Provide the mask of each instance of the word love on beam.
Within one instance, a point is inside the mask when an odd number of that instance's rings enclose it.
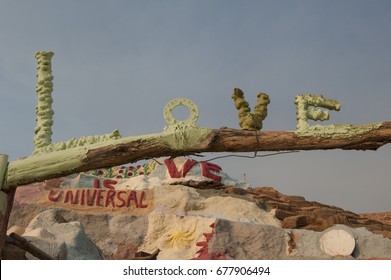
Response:
[[[308,124],[308,120],[325,120],[329,118],[327,111],[316,109],[318,107],[333,110],[340,110],[340,105],[336,100],[327,99],[320,95],[305,94],[297,96],[295,100],[296,107],[297,127],[296,131],[261,131],[263,122],[267,115],[267,107],[270,102],[269,96],[263,93],[258,93],[257,102],[252,113],[249,104],[245,99],[243,91],[237,88],[233,92],[232,96],[235,106],[238,111],[240,129],[225,128],[217,129],[200,127],[196,124],[199,114],[198,108],[192,101],[182,98],[177,98],[170,101],[164,109],[163,114],[167,124],[162,133],[137,136],[121,137],[117,129],[110,134],[106,134],[95,136],[87,136],[62,142],[55,143],[51,142],[53,120],[52,100],[53,80],[51,66],[52,52],[42,51],[36,54],[38,65],[37,84],[36,88],[38,99],[34,144],[35,148],[31,156],[10,162],[8,166],[7,181],[1,190],[9,190],[21,185],[48,179],[101,168],[106,168],[136,162],[140,160],[165,156],[172,157],[185,156],[207,152],[241,152],[307,150],[341,149],[350,150],[375,150],[383,145],[391,142],[391,122],[385,122],[366,125],[328,125],[324,126]],[[172,110],[178,106],[186,106],[190,113],[187,120],[176,120],[172,115]]]

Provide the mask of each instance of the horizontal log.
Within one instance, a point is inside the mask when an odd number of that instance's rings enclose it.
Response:
[[[251,131],[226,128],[216,129],[211,129],[195,127],[182,131],[168,132],[137,137],[128,137],[109,141],[97,144],[44,154],[36,155],[14,161],[9,164],[7,189],[21,185],[90,170],[130,163],[145,159],[166,156],[184,156],[207,152],[239,152],[272,151],[317,150],[341,149],[346,150],[375,150],[384,145],[391,142],[391,122],[384,122],[379,124],[374,128],[364,133],[341,137],[327,135],[309,136],[299,136],[297,132],[283,131]],[[355,129],[368,126],[354,126]]]
[[[348,137],[310,136],[305,136],[299,137],[295,132],[283,131],[264,131],[259,132],[231,129],[221,129],[216,132],[216,138],[213,144],[209,146],[209,151],[218,152],[242,152],[263,151],[282,151],[305,150],[328,150],[332,149],[353,150],[376,150],[382,146],[391,142],[391,122],[383,122],[378,128],[362,134]]]

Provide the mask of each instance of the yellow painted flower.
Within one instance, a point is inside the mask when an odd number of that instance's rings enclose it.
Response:
[[[170,247],[173,248],[179,249],[180,245],[181,246],[185,248],[191,248],[190,244],[195,238],[196,237],[192,237],[196,229],[196,228],[195,224],[194,227],[191,231],[191,227],[190,227],[185,230],[183,230],[182,226],[180,229],[176,228],[177,229],[173,229],[168,232],[169,236],[164,242],[169,243]]]

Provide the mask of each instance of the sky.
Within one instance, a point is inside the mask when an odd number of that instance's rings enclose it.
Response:
[[[255,105],[257,92],[263,91],[269,95],[268,117],[264,121],[263,130],[295,130],[296,123],[294,97],[302,93],[322,94],[326,97],[338,100],[342,105],[341,112],[330,111],[330,121],[321,124],[341,123],[364,124],[391,120],[391,1],[336,0],[318,1],[260,1],[204,0],[160,1],[82,0],[78,1],[42,0],[0,0],[0,153],[9,155],[10,161],[32,154],[37,98],[35,91],[36,77],[35,52],[42,50],[53,51],[52,66],[54,79],[53,102],[54,115],[53,142],[64,141],[74,137],[109,133],[118,128],[122,136],[133,136],[162,132],[166,124],[163,115],[164,106],[173,98],[182,97],[190,99],[198,106],[200,114],[197,125],[212,128],[228,127],[239,128],[237,113],[231,97],[234,88],[241,88],[252,109]],[[271,186],[284,194],[304,196],[308,200],[313,200],[357,212],[391,211],[391,144],[376,151],[309,151],[252,159],[232,157],[213,161],[232,177],[242,180],[244,172],[251,186]],[[187,117],[186,109],[178,106],[173,113],[179,119]],[[216,157],[222,154],[205,154],[205,159]]]

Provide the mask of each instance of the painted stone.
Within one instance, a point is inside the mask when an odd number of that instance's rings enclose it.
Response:
[[[352,254],[356,246],[355,242],[355,238],[351,231],[348,227],[344,226],[335,226],[327,230],[323,233],[319,240],[320,248],[321,246],[322,251],[331,256],[348,256]]]
[[[230,259],[252,260],[257,259],[280,259],[286,257],[286,249],[285,232],[283,229],[270,225],[248,224],[244,227],[242,223],[224,220],[218,220],[215,225],[214,235],[209,245],[209,252],[217,254],[218,253],[223,254]]]
[[[64,255],[64,251],[66,251],[66,259],[72,260],[78,260],[82,259],[89,260],[96,260],[104,258],[96,246],[86,234],[81,223],[76,221],[68,222],[67,223],[58,210],[54,209],[45,211],[36,216],[30,223],[23,235],[30,242],[39,248],[56,258],[60,255]],[[28,259],[34,259],[32,255],[27,254]]]
[[[135,166],[122,166],[105,169],[94,170],[89,172],[70,175],[62,179],[61,188],[91,188],[95,186],[98,188],[121,190],[144,190],[160,186],[166,184],[182,184],[186,185],[190,182],[196,182],[200,184],[203,182],[213,182],[220,185],[231,186],[244,189],[250,186],[248,183],[237,180],[231,177],[219,166],[211,162],[201,161],[197,161],[187,158],[176,158],[172,159],[159,159]]]
[[[299,229],[281,228],[281,222],[275,218],[275,209],[267,209],[259,198],[263,189],[276,200],[284,196],[270,188],[250,188],[240,195],[219,189],[198,189],[182,185],[158,185],[147,190],[153,192],[153,203],[147,207],[152,211],[139,215],[122,213],[114,208],[109,212],[99,212],[100,206],[90,206],[92,211],[79,211],[70,208],[48,209],[37,202],[38,194],[45,191],[45,187],[70,190],[59,186],[61,182],[53,183],[45,182],[18,188],[15,198],[15,206],[10,225],[18,225],[21,234],[39,248],[55,257],[65,254],[61,246],[65,241],[68,259],[99,258],[97,254],[87,255],[86,250],[94,250],[92,245],[87,249],[77,242],[75,236],[87,236],[101,251],[104,259],[134,259],[137,252],[152,253],[159,249],[158,259],[291,259],[350,259],[391,258],[391,240],[372,233],[362,227],[358,228],[342,227],[343,231],[350,231],[357,241],[353,253],[343,256],[341,250],[331,255],[321,248],[320,240],[328,231],[310,230],[311,224]],[[95,188],[92,180],[92,187],[83,189],[113,191],[102,184]],[[301,197],[285,196],[283,200],[290,202],[288,198],[304,201]],[[181,175],[182,166],[177,165],[177,170]],[[352,212],[349,220],[353,223],[355,220]],[[329,229],[341,229],[340,225]],[[382,229],[387,230],[386,226],[382,224]],[[74,187],[73,192],[81,189]],[[368,222],[362,226],[371,226]],[[136,203],[130,199],[132,206]],[[378,229],[381,225],[375,224]],[[170,173],[165,169],[165,174]],[[118,186],[113,184],[114,189]]]

